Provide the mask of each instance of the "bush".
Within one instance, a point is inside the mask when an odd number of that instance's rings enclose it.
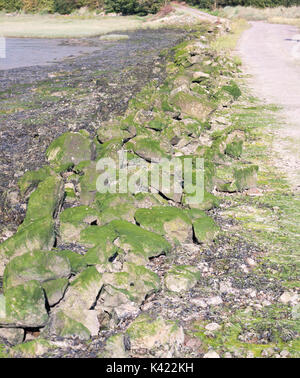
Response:
[[[105,0],[106,10],[118,13],[122,13],[124,15],[138,14],[139,15],[146,15],[150,13],[157,13],[164,2],[163,0]]]
[[[55,0],[22,0],[23,5],[22,8],[25,12],[39,12],[44,11],[49,13],[53,13],[55,9]]]
[[[22,0],[0,0],[0,10],[4,10],[8,12],[12,12],[16,11],[21,10],[23,5]]]

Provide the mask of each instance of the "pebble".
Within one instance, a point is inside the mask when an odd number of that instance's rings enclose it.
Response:
[[[221,327],[219,324],[215,323],[210,323],[206,325],[205,328],[206,330],[214,332],[212,331],[217,331],[222,328]]]
[[[220,358],[219,354],[214,351],[210,351],[204,355],[203,358]]]

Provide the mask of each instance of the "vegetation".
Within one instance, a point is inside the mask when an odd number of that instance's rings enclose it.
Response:
[[[187,0],[187,3],[206,9],[215,9],[219,7],[232,6],[248,6],[260,8],[272,7],[276,7],[281,6],[288,7],[296,5],[299,5],[299,0]]]

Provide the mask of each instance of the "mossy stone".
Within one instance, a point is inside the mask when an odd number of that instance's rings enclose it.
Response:
[[[256,165],[250,165],[243,168],[238,169],[234,169],[234,175],[235,183],[237,187],[238,191],[240,191],[256,187],[257,181],[257,173],[259,169],[260,168]]]
[[[87,268],[87,264],[83,256],[77,253],[70,250],[62,250],[56,252],[57,254],[58,255],[68,259],[70,263],[71,268],[71,272],[74,274],[80,273],[82,271]]]
[[[82,133],[68,132],[63,134],[52,142],[48,148],[46,154],[48,160],[53,167],[58,171],[62,171],[66,169],[71,166],[76,165],[83,161],[91,160],[91,140],[85,135]]]
[[[166,273],[164,280],[165,285],[168,290],[179,293],[192,289],[200,278],[200,273],[198,269],[194,266],[182,265],[174,266]]]
[[[26,327],[37,328],[45,326],[48,319],[48,314],[45,305],[45,299],[44,292],[39,282],[32,280],[20,285],[7,289],[5,293],[5,317],[0,319],[0,325],[8,326],[8,325],[20,327]]]
[[[170,154],[170,151],[164,149],[160,141],[149,137],[137,136],[128,143],[126,145],[127,148],[130,149],[137,155],[143,159],[150,162],[159,162],[165,158],[169,158]]]
[[[13,357],[34,358],[41,356],[45,354],[51,350],[55,349],[57,347],[55,345],[47,340],[43,339],[38,339],[30,341],[18,345],[12,348],[10,352],[11,356]]]
[[[226,145],[225,153],[230,156],[234,158],[238,158],[242,155],[243,149],[243,141],[241,140],[235,140]]]
[[[87,206],[78,206],[76,207],[68,208],[61,212],[59,217],[60,223],[60,236],[63,242],[70,243],[77,242],[80,238],[80,233],[83,229],[87,227],[92,223],[100,224],[100,217],[98,212],[94,209]]]
[[[216,224],[213,219],[207,216],[204,216],[193,221],[193,223],[194,235],[198,243],[208,242],[213,240],[217,235],[219,231],[219,227]]]
[[[147,230],[165,236],[169,239],[176,243],[181,243],[193,240],[192,239],[192,224],[190,219],[184,210],[174,207],[169,206],[167,207],[154,207],[151,209],[140,209],[136,211],[135,216],[137,223]]]
[[[22,196],[25,196],[29,194],[31,190],[34,190],[38,185],[38,184],[46,179],[52,174],[52,170],[49,166],[45,166],[35,171],[27,171],[21,178],[18,183],[19,188]]]
[[[58,278],[58,279],[47,281],[42,283],[42,286],[45,291],[49,306],[53,306],[57,304],[63,297],[66,290],[68,286],[69,282],[67,278]]]

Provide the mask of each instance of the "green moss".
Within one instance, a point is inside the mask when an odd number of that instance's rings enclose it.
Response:
[[[243,141],[241,140],[236,140],[226,145],[225,153],[234,158],[238,158],[242,155],[243,149]]]
[[[14,255],[21,255],[27,252],[38,250],[49,250],[53,247],[55,240],[54,223],[51,218],[46,217],[27,224],[22,224],[15,235],[3,242],[0,246],[0,256],[5,257],[3,256],[11,257]]]
[[[45,299],[43,289],[37,281],[32,280],[18,286],[7,289],[5,293],[6,307],[6,316],[4,319],[0,319],[0,325],[11,325],[36,328],[45,326],[48,316],[45,306]]]
[[[256,186],[257,180],[257,174],[259,167],[256,165],[252,165],[247,167],[239,169],[235,169],[234,172],[234,176],[236,185],[238,190],[241,191],[245,189],[248,189]]]
[[[159,140],[156,140],[151,138],[140,136],[138,136],[128,143],[126,144],[126,148],[130,149],[136,154],[142,158],[148,161],[159,162],[161,159],[170,157],[169,156],[169,154],[163,149]]]
[[[38,251],[26,253],[11,260],[7,265],[4,272],[3,283],[3,287],[5,292],[11,287],[33,280],[44,282],[70,276],[71,272],[69,260],[65,257],[59,256],[56,252]]]
[[[56,305],[62,298],[68,286],[69,282],[67,278],[60,278],[56,279],[45,282],[42,283],[42,286],[45,291],[45,292],[49,305],[52,306]]]
[[[59,172],[67,169],[71,166],[79,164],[80,162],[90,160],[91,156],[91,143],[90,139],[81,133],[68,132],[63,134],[58,138],[53,141],[48,148],[46,154],[48,160],[53,167]]]
[[[213,219],[207,216],[199,218],[193,222],[193,226],[194,232],[195,237],[198,242],[201,243],[213,240],[216,236],[219,230],[219,228],[215,223]]]
[[[62,200],[64,192],[63,187],[63,183],[62,179],[58,176],[51,176],[39,184],[37,189],[31,194],[28,204],[26,213],[26,217],[23,224],[24,225],[28,224],[37,220],[43,218],[47,217],[52,218],[57,210]]]
[[[69,260],[71,268],[71,272],[74,274],[76,274],[80,272],[86,268],[87,266],[87,264],[84,258],[84,256],[78,254],[78,253],[68,250],[63,250],[61,251],[57,251],[57,253],[58,255],[66,258]]]
[[[33,340],[16,346],[11,349],[11,355],[14,357],[19,357],[21,356],[27,358],[33,358],[45,354],[53,349],[57,348],[56,347],[55,345],[48,341],[43,339],[36,339],[38,340]]]
[[[82,323],[78,322],[70,317],[63,313],[63,311],[58,311],[55,316],[55,321],[54,319],[55,324],[54,326],[55,330],[55,334],[58,336],[66,338],[70,338],[77,337],[82,340],[89,340],[91,336],[90,332]]]
[[[19,181],[18,184],[22,196],[23,196],[27,195],[30,191],[35,189],[38,185],[41,182],[47,179],[52,173],[51,169],[49,166],[45,166],[35,171],[27,171],[22,177]]]
[[[197,282],[200,278],[200,273],[196,267],[185,265],[178,265],[172,267],[166,274],[164,279],[165,285],[168,290],[175,292],[181,292],[189,290],[196,285]]]
[[[100,223],[100,217],[98,212],[94,209],[87,206],[76,206],[78,207],[68,208],[61,212],[59,217],[60,221],[60,235],[61,239],[65,242],[69,242],[71,243],[79,240],[80,236],[80,232],[85,228],[89,226],[92,222]]]
[[[237,100],[241,95],[242,94],[240,89],[237,84],[234,81],[230,81],[230,84],[222,87],[222,90],[228,93],[232,96],[234,100]]]
[[[185,212],[181,209],[168,206],[170,207],[154,207],[151,209],[141,209],[137,210],[135,214],[135,218],[138,224],[142,227],[148,230],[164,236],[166,235],[171,239],[176,242],[183,242],[187,240],[192,237],[191,231],[192,231],[191,221]]]

